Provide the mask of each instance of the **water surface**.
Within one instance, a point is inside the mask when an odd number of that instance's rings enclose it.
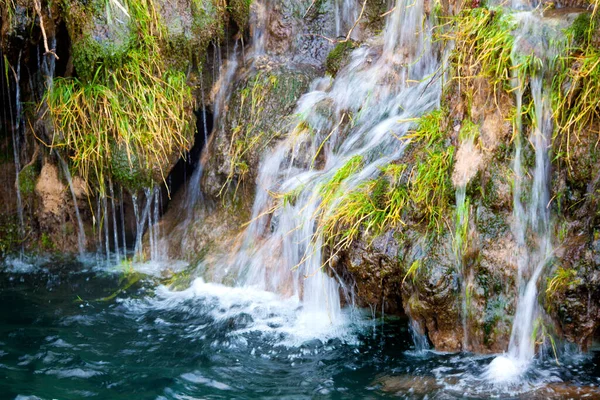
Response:
[[[238,398],[307,399],[396,398],[419,399],[504,398],[600,398],[596,385],[600,384],[599,353],[567,356],[558,367],[552,360],[538,361],[522,382],[512,387],[496,387],[480,378],[481,372],[494,357],[414,351],[406,319],[373,320],[370,312],[345,309],[345,325],[331,327],[323,323],[321,315],[306,319],[298,299],[282,299],[274,294],[246,288],[229,288],[196,280],[190,288],[179,292],[170,291],[155,278],[131,279],[131,275],[79,263],[48,262],[37,266],[22,264],[2,267],[0,278],[0,399],[221,399]]]

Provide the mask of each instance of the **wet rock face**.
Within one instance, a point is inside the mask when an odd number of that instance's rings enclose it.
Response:
[[[557,253],[557,257],[555,271],[549,275],[544,301],[546,310],[555,322],[558,332],[568,341],[577,344],[585,349],[590,345],[593,335],[599,325],[600,311],[600,274],[598,250],[600,250],[600,241],[595,240],[590,243],[584,235],[568,237]]]
[[[261,158],[265,152],[292,129],[290,117],[298,99],[307,90],[309,82],[316,76],[316,70],[309,68],[299,70],[268,64],[263,65],[249,71],[243,70],[239,72],[241,76],[233,86],[233,91],[224,111],[224,120],[219,129],[213,133],[208,149],[208,158],[203,179],[204,193],[217,199],[224,186],[229,186],[233,191],[241,189],[250,205],[254,190],[253,186],[257,175]]]
[[[356,296],[357,305],[363,307],[372,307],[376,312],[386,314],[403,314],[401,291],[402,280],[403,276],[400,265],[397,260],[398,250],[398,243],[392,230],[384,235],[377,237],[371,242],[354,242],[346,253],[333,264],[337,272],[350,281]]]
[[[553,190],[556,200],[552,203],[553,211],[558,217],[555,223],[555,258],[549,266],[545,279],[541,284],[544,289],[542,300],[545,309],[554,322],[558,334],[569,342],[574,343],[585,349],[590,345],[594,334],[600,325],[600,216],[598,212],[600,205],[600,164],[596,147],[597,137],[597,127],[591,127],[586,131],[579,132],[578,141],[570,149],[572,155],[568,162],[563,162],[557,165],[553,177]]]
[[[401,257],[407,270],[419,263],[416,272],[407,276],[402,290],[403,304],[406,311],[420,326],[422,331],[426,334],[436,349],[443,351],[456,351],[462,349],[462,332],[460,304],[460,287],[456,275],[456,268],[448,235],[433,241],[417,236],[406,242],[411,244],[405,247],[405,252]]]
[[[38,239],[40,247],[33,251],[56,251],[70,253],[76,252],[78,248],[77,221],[72,197],[68,187],[61,176],[59,169],[53,162],[45,161],[35,183],[35,189],[36,201],[39,205],[35,213],[35,221],[38,226],[34,236],[40,235]],[[75,194],[78,198],[80,203],[85,200],[86,193],[85,184],[79,179],[75,179],[73,183]],[[83,217],[87,220],[88,216],[84,206],[82,207]]]

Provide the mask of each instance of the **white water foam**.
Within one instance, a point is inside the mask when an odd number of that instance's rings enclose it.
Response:
[[[358,322],[348,310],[333,325],[328,315],[324,312],[312,310],[307,311],[297,296],[286,297],[254,287],[232,287],[216,283],[208,283],[198,277],[187,290],[173,291],[164,286],[158,286],[155,297],[138,300],[130,299],[120,300],[132,313],[142,313],[152,310],[173,310],[190,311],[190,300],[198,312],[208,315],[217,323],[243,317],[243,326],[233,328],[227,335],[234,336],[255,332],[274,338],[277,345],[297,346],[310,340],[317,339],[323,341],[333,338],[341,338],[349,342],[355,340],[348,327]],[[196,335],[207,326],[197,326]]]

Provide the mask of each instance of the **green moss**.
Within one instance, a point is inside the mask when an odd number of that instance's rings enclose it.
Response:
[[[0,256],[5,256],[10,253],[17,249],[21,242],[19,231],[19,227],[18,222],[16,216],[9,216],[0,214]]]
[[[250,6],[253,0],[231,0],[228,5],[230,13],[238,28],[243,32],[248,28],[249,17],[250,11]]]
[[[212,41],[218,41],[223,39],[225,34],[225,26],[226,22],[225,10],[219,1],[201,0],[192,0],[192,15],[193,21],[192,28],[193,36],[192,41],[193,45],[203,49]],[[236,17],[241,18],[241,13]],[[249,4],[248,6],[248,14],[249,12]]]
[[[109,166],[111,175],[115,182],[126,188],[133,193],[142,188],[152,186],[152,170],[142,168],[139,158],[134,152],[128,153],[125,147],[113,144],[111,147],[111,153]]]
[[[46,251],[50,251],[55,249],[55,245],[52,240],[49,234],[47,233],[42,233],[41,237],[40,238],[40,245],[42,250]]]
[[[569,29],[569,33],[572,34],[573,39],[576,45],[580,45],[584,43],[589,37],[591,32],[592,26],[592,21],[590,13],[580,13],[574,21],[572,25]]]
[[[338,71],[345,65],[348,60],[350,54],[355,47],[356,49],[356,45],[353,41],[349,40],[349,41],[338,43],[331,51],[328,55],[326,59],[326,72],[332,76],[335,77]]]
[[[32,164],[25,167],[20,171],[19,176],[19,187],[20,191],[23,196],[29,196],[33,194],[35,190],[35,185],[39,172],[36,165]]]

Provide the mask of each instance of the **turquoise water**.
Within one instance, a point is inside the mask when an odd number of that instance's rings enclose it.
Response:
[[[328,332],[320,331],[312,338],[309,325],[294,322],[294,313],[300,305],[272,295],[199,282],[191,289],[181,292],[170,291],[153,278],[142,279],[129,287],[122,274],[76,263],[49,262],[34,267],[4,268],[0,276],[0,399],[231,399],[269,398],[274,399],[355,399],[397,398],[418,399],[502,398],[599,398],[600,354],[564,356],[560,367],[550,360],[537,362],[533,370],[518,385],[497,388],[478,377],[493,357],[414,351],[406,319],[373,320],[368,312],[348,310],[348,324]]]

